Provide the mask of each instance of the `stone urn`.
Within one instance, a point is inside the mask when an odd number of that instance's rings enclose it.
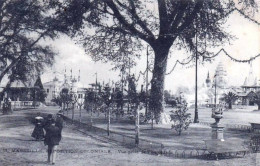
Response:
[[[216,119],[215,120],[215,123],[211,124],[212,132],[212,139],[217,140],[224,141],[224,126],[220,123],[220,119],[224,118],[223,117],[223,113],[222,108],[215,108],[215,106],[212,110],[212,118]]]
[[[213,114],[215,115],[211,115],[213,116],[211,117],[215,119],[215,123],[212,124],[218,125],[216,124],[220,124],[220,119],[224,118],[223,117],[223,115],[221,114]]]

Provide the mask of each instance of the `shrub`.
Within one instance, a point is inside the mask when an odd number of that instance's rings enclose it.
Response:
[[[182,103],[177,105],[177,110],[173,111],[170,112],[173,114],[170,114],[171,120],[172,121],[175,123],[172,125],[172,129],[175,129],[180,136],[183,130],[187,130],[191,122],[191,114],[186,112],[188,111],[188,107],[187,109],[187,103],[185,101]]]

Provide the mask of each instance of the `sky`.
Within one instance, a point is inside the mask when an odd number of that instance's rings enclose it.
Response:
[[[55,63],[52,68],[46,69],[42,76],[42,81],[45,82],[53,80],[55,70],[59,79],[63,79],[65,67],[69,75],[72,68],[73,75],[77,77],[80,69],[81,83],[86,86],[89,84],[95,82],[95,73],[97,72],[98,81],[107,82],[110,80],[118,80],[119,72],[111,71],[112,65],[92,61],[91,57],[87,55],[82,47],[68,37],[63,35],[62,36],[54,41],[48,41],[58,53],[58,55],[55,59]],[[229,17],[225,26],[229,32],[237,38],[229,45],[228,43],[222,46],[232,57],[239,59],[248,59],[255,56],[260,53],[260,27],[257,25],[249,21],[235,11]],[[222,62],[227,72],[229,85],[240,86],[244,83],[245,77],[249,74],[250,65],[247,63],[240,63],[234,62],[222,53],[217,57],[216,57],[212,63],[206,63],[198,66],[198,85],[202,85],[205,81],[208,71],[212,79],[213,77],[215,69],[219,62]],[[193,89],[195,84],[195,67],[182,66],[178,64],[175,69],[171,74],[166,76],[165,83],[165,89],[170,90],[174,93],[179,87],[184,86]],[[173,49],[172,53],[168,62],[167,72],[171,70],[177,60],[184,60],[182,59],[188,55],[183,51],[178,51]],[[138,75],[139,71],[144,71],[146,67],[146,50],[143,50],[141,58],[137,62],[137,66],[131,69],[131,72]],[[252,62],[254,75],[260,79],[260,57]],[[142,76],[137,84],[139,85],[144,84]],[[211,50],[217,53],[222,47]],[[149,77],[150,79],[152,75],[150,72]]]

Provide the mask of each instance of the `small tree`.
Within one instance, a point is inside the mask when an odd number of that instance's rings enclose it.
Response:
[[[51,101],[55,103],[61,107],[62,110],[62,104],[63,102],[61,96],[58,96],[53,99]]]
[[[111,105],[113,101],[113,97],[114,97],[112,93],[111,92],[111,88],[109,86],[105,86],[104,88],[104,92],[102,96],[103,102],[105,103],[106,107],[105,109],[107,110],[107,133],[109,137],[110,134],[110,108],[109,108]],[[113,104],[112,107],[113,109]]]
[[[222,99],[227,103],[228,103],[228,109],[232,109],[232,105],[238,98],[238,96],[232,92],[229,92],[224,94]]]
[[[90,116],[90,120],[91,126],[93,122],[92,117],[93,109],[95,102],[95,93],[92,88],[91,90],[86,92],[85,98],[85,102],[87,109],[88,113],[90,110],[91,115]]]
[[[172,129],[175,129],[178,133],[180,136],[183,130],[187,130],[191,122],[191,114],[189,113],[187,113],[188,109],[187,107],[187,103],[185,101],[182,103],[177,105],[177,110],[173,111],[170,111],[173,113],[169,116],[171,117],[171,121],[174,121],[174,124],[172,125]]]
[[[79,120],[81,123],[81,115],[82,111],[81,113],[82,109],[82,105],[83,106],[85,102],[85,98],[79,98],[77,102],[77,103],[79,107]]]
[[[123,112],[123,107],[124,103],[123,98],[123,92],[118,88],[116,88],[115,91],[114,97],[114,101],[116,104],[117,109],[116,114],[116,115],[117,120],[121,112]]]
[[[78,98],[77,94],[73,93],[71,93],[70,96],[71,96],[72,110],[72,119],[74,122],[74,120],[75,106],[78,100]]]

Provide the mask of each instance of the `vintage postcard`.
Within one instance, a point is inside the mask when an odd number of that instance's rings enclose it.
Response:
[[[0,166],[16,165],[21,166],[55,165],[62,166],[118,166],[173,166],[208,166],[212,165],[231,166],[260,166],[260,31],[260,0],[86,0],[0,0],[0,151]]]

